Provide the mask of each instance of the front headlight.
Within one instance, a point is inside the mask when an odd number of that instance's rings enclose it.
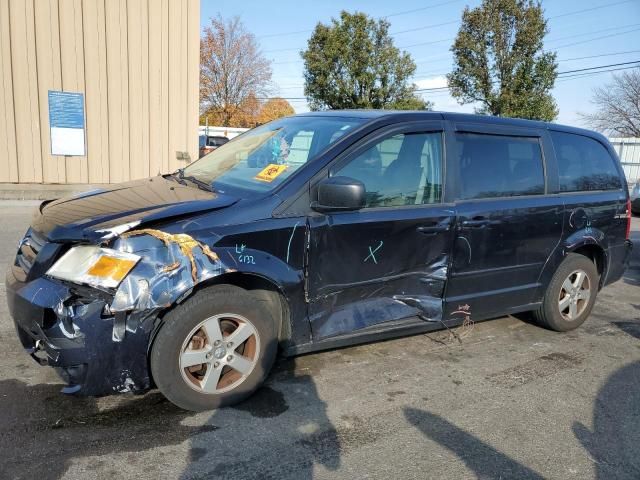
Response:
[[[116,288],[120,283],[139,261],[141,257],[133,254],[95,246],[80,245],[72,248],[66,253],[46,272],[48,276],[76,283],[86,284],[97,287]]]

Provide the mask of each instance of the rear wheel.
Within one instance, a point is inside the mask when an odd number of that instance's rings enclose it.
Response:
[[[276,357],[279,320],[263,297],[237,287],[226,285],[218,285],[201,290],[167,314],[152,347],[150,362],[155,383],[163,394],[176,405],[187,410],[202,411],[236,403],[249,396],[265,379]]]
[[[566,331],[574,329],[581,325],[590,314],[594,304],[598,288],[598,273],[594,262],[581,254],[568,254],[554,275],[546,291],[542,306],[534,314],[537,322],[544,327],[557,331]]]

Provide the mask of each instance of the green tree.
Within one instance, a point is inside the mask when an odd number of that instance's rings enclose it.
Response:
[[[481,106],[477,112],[507,117],[517,117],[550,121],[556,118],[558,112],[556,104],[550,92],[557,76],[556,52],[543,52],[543,40],[548,31],[547,24],[541,4],[532,0],[484,0],[479,7],[472,9],[466,7],[462,16],[462,24],[451,50],[454,55],[454,70],[447,76],[452,95],[462,104],[479,102]]]
[[[332,18],[330,25],[318,23],[308,42],[307,50],[300,52],[304,62],[305,94],[312,110],[365,108],[380,109],[429,109],[431,105],[415,94],[416,86],[408,81],[414,73],[416,66],[410,55],[394,46],[393,41],[388,32],[390,23],[385,20],[375,20],[362,13],[350,13],[342,11],[339,19]]]

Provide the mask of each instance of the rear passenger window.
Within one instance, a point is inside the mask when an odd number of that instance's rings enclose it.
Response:
[[[567,192],[601,190],[613,190],[621,188],[621,181],[613,159],[605,147],[595,139],[579,135],[552,131],[551,135],[558,164],[560,186],[560,190]]]
[[[544,194],[545,188],[543,161],[539,142],[537,138],[517,137],[461,133],[456,135],[458,157],[460,188],[460,199],[474,199],[528,195]]]

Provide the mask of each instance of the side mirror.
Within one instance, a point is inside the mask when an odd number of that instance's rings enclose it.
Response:
[[[357,210],[365,206],[366,201],[365,192],[365,187],[363,183],[350,177],[337,176],[325,179],[320,182],[317,189],[317,201],[312,202],[311,208],[319,212],[342,211]]]

